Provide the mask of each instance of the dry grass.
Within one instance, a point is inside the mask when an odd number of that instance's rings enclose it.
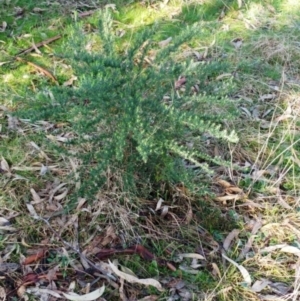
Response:
[[[1,106],[1,145],[0,214],[5,220],[1,227],[0,244],[2,259],[0,266],[15,263],[17,270],[7,270],[0,280],[2,288],[12,292],[11,296],[24,295],[26,288],[45,287],[52,291],[68,291],[71,282],[75,280],[79,294],[87,293],[89,288],[80,287],[92,282],[91,291],[105,284],[107,288],[105,295],[106,300],[126,300],[124,294],[128,299],[137,300],[148,295],[154,300],[237,300],[299,300],[300,221],[299,216],[300,189],[299,120],[300,115],[299,94],[299,29],[294,21],[288,23],[286,13],[290,7],[286,1],[285,10],[277,11],[270,1],[268,6],[252,5],[242,8],[243,17],[235,18],[241,11],[230,11],[223,19],[223,24],[238,28],[242,35],[245,30],[245,40],[241,49],[228,49],[232,33],[228,33],[228,41],[214,46],[207,45],[207,57],[215,57],[228,50],[228,58],[236,68],[234,75],[239,85],[235,97],[240,99],[239,107],[242,117],[234,122],[241,139],[238,145],[228,147],[220,144],[207,145],[211,153],[221,154],[243,169],[239,171],[227,168],[215,169],[216,173],[210,188],[217,196],[198,200],[184,186],[162,184],[155,196],[146,199],[129,194],[123,191],[121,171],[113,173],[107,169],[105,185],[92,200],[71,197],[81,180],[75,176],[82,163],[54,152],[45,141],[45,136],[53,140],[60,136],[59,144],[73,135],[72,130],[61,124],[62,130],[54,128],[50,121],[37,124],[10,118],[11,111]],[[105,249],[114,250],[125,249],[131,245],[144,245],[158,258],[178,268],[172,271],[168,265],[158,266],[135,255],[118,256],[122,265],[132,269],[139,278],[157,278],[167,291],[161,292],[135,284],[125,283],[123,289],[118,277],[111,277],[106,261],[97,259],[97,254]],[[30,272],[35,275],[47,274],[52,279],[48,283],[36,277],[30,285],[24,285]],[[49,252],[27,265],[17,265],[29,258],[30,253],[37,254],[42,248]],[[1,95],[7,95],[10,88],[18,95],[15,81],[11,87],[8,79],[6,88],[1,86]],[[93,271],[85,278],[74,270],[83,270],[82,266],[88,267]],[[180,258],[179,253],[190,253],[192,258]],[[41,300],[41,290],[35,298],[27,292],[32,300]],[[14,77],[31,74],[20,70]],[[264,31],[263,26],[269,26],[273,31]],[[222,254],[233,260],[237,266],[227,260]],[[9,74],[2,74],[3,79],[11,78]],[[5,99],[5,103],[8,107],[12,100]],[[56,131],[61,131],[58,136],[51,135]],[[195,254],[203,256],[201,261]],[[160,195],[161,190],[167,194]]]

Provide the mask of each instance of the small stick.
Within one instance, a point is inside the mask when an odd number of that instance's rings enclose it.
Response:
[[[95,13],[97,10],[91,10],[83,12],[82,12],[77,15],[80,17],[86,17],[91,15]]]
[[[24,62],[33,67],[37,70],[39,71],[48,77],[54,82],[57,84],[58,84],[58,82],[54,75],[52,73],[38,65],[29,61],[23,59],[19,57],[16,57],[16,60],[19,61]]]
[[[35,48],[34,46],[21,51],[16,54],[16,56],[17,56],[29,53],[33,51],[37,48],[39,48],[43,46],[59,39],[63,36],[62,35],[59,35],[55,36],[39,43],[35,44]]]

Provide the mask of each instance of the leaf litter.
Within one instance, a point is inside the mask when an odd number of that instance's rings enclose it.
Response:
[[[235,266],[245,282],[250,286],[249,276],[252,271],[251,261],[259,254],[267,253],[278,254],[285,254],[287,262],[300,255],[298,246],[290,245],[294,242],[273,245],[269,244],[270,240],[278,238],[278,242],[287,240],[290,232],[297,236],[298,221],[293,225],[295,221],[274,223],[272,216],[264,216],[261,221],[258,212],[264,212],[275,204],[267,202],[265,196],[249,199],[249,195],[237,185],[225,181],[220,185],[222,189],[215,199],[224,211],[230,210],[234,205],[247,205],[233,208],[246,208],[240,209],[245,220],[250,216],[252,225],[240,231],[235,229],[226,236],[221,243],[229,256],[223,257]],[[46,218],[46,222],[50,219],[51,225],[60,236],[64,236],[65,232],[73,235],[76,231],[72,228],[78,221],[77,214],[65,217],[61,213],[73,185],[64,181],[54,181],[50,180],[44,189],[37,186],[31,187],[28,193],[32,197],[31,202],[26,204],[30,214],[36,219]],[[163,226],[171,229],[174,224],[180,227],[185,220],[188,224],[193,223],[193,218],[196,218],[195,209],[188,204],[181,203],[177,207],[166,199],[163,204],[159,198],[151,208],[156,213],[155,218],[150,218],[146,227],[149,233],[156,233],[160,230],[155,227],[156,217],[162,218]],[[90,237],[86,245],[86,249],[96,241],[90,254],[99,254],[108,250],[114,255],[129,248],[114,247],[123,240],[116,227],[99,227]],[[280,281],[273,281],[271,276],[264,278],[258,278],[250,288],[258,294],[260,300],[285,300],[290,288]],[[186,257],[182,256],[181,260],[188,261],[191,267],[198,272],[199,262],[205,258],[209,261],[211,256],[216,260],[219,248],[219,243],[205,233],[201,233],[200,237],[204,242],[209,241],[211,252],[201,253],[178,253],[178,255],[190,254]],[[42,266],[42,260],[54,251],[56,255],[65,254],[60,249],[57,239],[57,235],[50,230],[47,234],[49,246],[44,250],[36,250],[35,254],[27,256],[25,260],[34,259],[31,263]],[[28,171],[44,173],[45,167],[51,172],[59,171],[60,165],[44,165],[45,161],[38,166],[30,164],[26,165],[13,162],[6,165],[2,158],[1,165],[1,171],[13,173],[17,171]],[[87,214],[87,218],[91,218],[90,212],[96,211],[93,218],[99,216],[100,212],[123,215],[109,208],[111,202],[109,198],[103,202],[101,206],[86,205],[87,201],[83,197],[79,202],[77,209],[79,214]],[[41,297],[44,293],[58,298],[57,292],[51,288],[34,288],[32,284],[44,284],[47,274],[37,277],[33,274],[24,275],[27,293],[32,293],[37,290],[36,294]],[[271,41],[261,40],[256,49],[266,52],[268,61],[284,52],[282,46]],[[25,130],[22,125],[27,122],[8,115],[9,130],[21,133],[28,131],[28,126]],[[178,298],[189,299],[187,291],[181,291],[186,284],[180,278],[176,285],[171,286],[174,290],[174,300]],[[281,192],[271,200],[278,200],[284,215],[287,210],[292,211],[295,206],[295,201],[288,202],[285,196],[280,198]],[[244,109],[249,112],[249,117],[256,119],[265,118],[269,113],[265,107],[255,106],[252,110]],[[258,99],[262,102],[276,102],[277,93],[262,92],[258,94]],[[257,168],[251,176],[255,181],[271,174],[267,169]],[[289,108],[274,121],[283,122],[289,121],[293,117]],[[221,263],[217,261],[212,263],[213,271],[221,280],[223,271]],[[241,37],[232,41],[233,47],[242,52],[244,42]],[[48,160],[46,151],[38,146],[31,144],[33,148],[40,155],[42,160]],[[180,77],[175,83],[175,88],[184,90],[186,82],[184,77]],[[68,141],[64,135],[53,136],[53,140],[64,143]],[[22,18],[25,12],[22,8],[16,8],[16,16]],[[50,277],[55,283],[55,277],[60,277],[60,268]],[[48,130],[55,125],[45,123],[39,127]],[[220,291],[226,292],[236,288],[234,282],[231,288],[222,287]],[[195,51],[196,60],[202,60],[202,54]],[[260,129],[269,129],[272,123],[265,123]],[[141,255],[141,258],[158,258],[154,255]],[[221,80],[231,75],[225,73],[216,79]],[[30,51],[34,51],[41,46],[35,43]],[[114,282],[119,287],[124,284],[123,290],[125,295],[126,284]],[[294,299],[296,300],[296,293],[297,284],[295,279],[294,290]],[[19,290],[20,296],[24,296],[24,285]],[[157,298],[157,295],[145,297],[151,300]],[[64,286],[64,293],[68,292],[71,288]],[[72,77],[69,82],[64,82],[69,85],[73,85]],[[44,13],[37,8],[33,13]],[[238,1],[238,6],[242,8],[242,1]],[[231,256],[240,255],[234,261]],[[82,289],[81,294],[75,297],[85,296]],[[227,15],[223,11],[222,20]],[[275,265],[276,260],[268,262]],[[91,267],[87,259],[87,268]],[[260,235],[267,237],[260,240]],[[70,247],[67,252],[73,253]],[[295,278],[298,274],[295,267]],[[85,15],[83,9],[82,17],[90,14]],[[170,41],[163,41],[167,45]],[[178,209],[182,205],[182,212]],[[11,253],[7,252],[7,259]],[[10,265],[3,263],[3,267]],[[165,205],[168,210],[163,210]],[[32,128],[36,126],[28,124]],[[59,216],[53,216],[56,212]],[[108,277],[107,281],[113,281]],[[229,179],[235,178],[230,175]],[[80,253],[75,253],[80,257]],[[103,274],[107,276],[107,271]],[[258,243],[254,240],[258,239]]]

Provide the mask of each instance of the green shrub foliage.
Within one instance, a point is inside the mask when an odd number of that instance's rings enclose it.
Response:
[[[100,24],[99,35],[93,49],[88,51],[86,46],[92,38],[77,28],[66,46],[65,57],[69,59],[77,79],[76,87],[58,87],[51,91],[52,96],[50,101],[43,96],[37,103],[37,108],[29,113],[37,119],[53,121],[68,121],[71,126],[74,137],[66,149],[73,149],[72,156],[77,156],[82,164],[80,194],[94,194],[105,181],[105,172],[108,168],[122,175],[123,188],[141,193],[150,182],[152,186],[162,182],[174,183],[183,182],[188,186],[196,184],[200,174],[208,173],[211,165],[222,165],[227,163],[219,158],[209,156],[205,149],[205,139],[209,136],[229,142],[237,142],[236,133],[226,131],[225,124],[233,115],[234,109],[232,102],[227,96],[232,86],[231,82],[215,80],[217,76],[227,72],[229,67],[223,61],[200,62],[191,57],[185,58],[182,45],[192,40],[200,32],[198,27],[189,28],[180,33],[165,47],[161,47],[154,41],[156,28],[141,30],[133,34],[130,43],[122,44],[122,39],[115,35],[110,14],[106,11],[100,15]],[[178,80],[180,76],[185,77],[186,83],[180,87]],[[200,169],[187,168],[185,164],[192,164]]]

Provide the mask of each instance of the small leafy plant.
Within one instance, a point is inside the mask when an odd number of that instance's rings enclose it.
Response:
[[[105,182],[105,171],[109,170],[122,174],[122,188],[137,193],[142,193],[147,183],[154,185],[159,182],[176,183],[180,182],[189,187],[198,182],[194,169],[197,168],[206,173],[210,172],[209,164],[225,165],[227,162],[211,155],[204,149],[207,137],[235,143],[238,139],[235,133],[226,131],[226,121],[234,116],[234,107],[232,101],[227,96],[233,86],[231,81],[213,80],[219,75],[228,71],[229,66],[221,60],[202,62],[190,57],[185,59],[181,54],[183,45],[193,39],[200,29],[196,26],[188,28],[177,36],[168,44],[161,47],[155,41],[155,26],[135,32],[129,46],[115,34],[111,14],[107,10],[100,15],[99,35],[93,40],[80,29],[74,30],[71,40],[66,46],[65,56],[71,60],[74,72],[78,79],[76,88],[64,87],[53,88],[51,101],[41,93],[38,98],[37,106],[29,112],[31,117],[52,121],[68,121],[75,137],[70,142],[73,151],[71,155],[79,158],[82,166],[80,177],[81,181],[80,195],[94,195]],[[59,150],[68,153],[68,146]],[[187,164],[191,165],[195,168],[187,168]]]

